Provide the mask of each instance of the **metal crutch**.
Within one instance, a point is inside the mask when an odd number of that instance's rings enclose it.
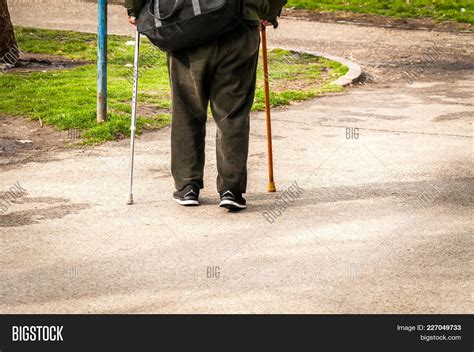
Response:
[[[133,87],[132,108],[131,123],[130,132],[131,136],[130,143],[130,163],[129,186],[129,193],[128,198],[127,205],[133,205],[133,179],[134,157],[135,141],[136,119],[137,110],[138,90],[139,62],[140,40],[140,34],[137,29],[135,36],[135,42],[134,65],[134,78]]]

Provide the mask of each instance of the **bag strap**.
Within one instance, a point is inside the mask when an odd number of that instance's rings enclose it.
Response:
[[[153,0],[155,1],[150,1],[149,8],[148,10],[150,14],[151,15],[157,19],[162,20],[168,19],[169,18],[173,16],[176,12],[182,8],[184,4],[184,0],[175,0],[175,4],[170,13],[164,16],[160,17],[159,12],[157,16],[153,11],[153,6],[155,2],[156,1],[160,2],[158,1],[160,0]]]

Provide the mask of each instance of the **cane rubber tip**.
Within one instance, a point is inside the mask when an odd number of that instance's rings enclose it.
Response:
[[[276,192],[276,190],[275,183],[273,182],[269,182],[268,185],[268,192]]]
[[[133,203],[133,197],[134,196],[130,195],[128,201],[127,200],[127,205],[132,205]]]

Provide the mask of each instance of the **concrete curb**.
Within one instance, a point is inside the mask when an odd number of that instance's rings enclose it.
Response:
[[[303,50],[295,48],[278,46],[281,49],[288,50],[300,53],[304,53],[320,57],[326,58],[326,59],[341,63],[349,68],[349,70],[344,76],[340,77],[332,83],[341,86],[346,86],[357,81],[361,77],[362,73],[361,67],[357,64],[353,62],[343,58],[331,55],[316,51],[307,50]],[[271,49],[277,48],[278,47],[271,47]]]

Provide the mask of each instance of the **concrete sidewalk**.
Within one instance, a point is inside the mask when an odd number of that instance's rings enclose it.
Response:
[[[128,141],[111,142],[93,149],[66,151],[51,156],[47,162],[27,164],[1,173],[0,190],[6,191],[18,181],[28,192],[1,217],[0,313],[434,313],[472,313],[474,308],[472,274],[472,209],[473,195],[472,130],[474,73],[471,62],[474,47],[457,34],[391,30],[335,24],[284,20],[271,39],[274,45],[289,44],[358,60],[376,83],[273,112],[275,172],[278,194],[266,194],[266,157],[264,114],[253,115],[249,167],[248,210],[232,214],[218,208],[214,183],[216,175],[213,133],[214,125],[209,122],[204,204],[197,208],[181,208],[170,200],[173,188],[169,170],[169,128],[142,136],[137,143],[135,206],[125,206],[128,159]],[[399,79],[411,66],[406,50],[422,54],[438,34],[444,42],[439,61],[427,63],[421,76],[411,84]],[[266,213],[289,186],[297,182],[303,194],[270,222]],[[49,20],[12,6],[12,14],[16,24],[55,27]],[[92,14],[78,11],[76,21],[84,31]],[[391,44],[391,51],[374,53],[375,43]],[[122,17],[111,28],[129,30]],[[121,12],[120,7],[112,7],[111,11]],[[404,41],[394,39],[403,33]]]

